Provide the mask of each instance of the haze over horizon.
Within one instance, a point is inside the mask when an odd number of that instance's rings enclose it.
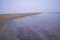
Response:
[[[60,12],[60,0],[0,0],[0,13],[18,13],[31,12]]]

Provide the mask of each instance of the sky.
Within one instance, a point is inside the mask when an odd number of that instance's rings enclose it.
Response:
[[[34,12],[60,12],[60,0],[0,0],[0,13],[21,13]]]

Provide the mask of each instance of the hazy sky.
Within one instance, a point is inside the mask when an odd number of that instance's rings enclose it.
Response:
[[[0,13],[15,13],[28,12],[60,12],[60,0],[0,0]]]

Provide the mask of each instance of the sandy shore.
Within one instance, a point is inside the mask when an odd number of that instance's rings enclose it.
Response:
[[[21,18],[16,18],[9,21],[5,23],[5,28],[2,29],[5,29],[1,31],[2,33],[0,36],[1,38],[0,39],[3,40],[21,40],[19,39],[24,40],[60,40],[60,21],[59,23],[60,19],[60,14],[39,14],[37,15],[28,16]]]

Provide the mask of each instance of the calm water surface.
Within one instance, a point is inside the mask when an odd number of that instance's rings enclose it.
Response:
[[[8,22],[7,21],[7,25],[6,23],[7,27],[3,33],[2,36],[3,34],[2,39],[2,40],[6,39],[7,40],[12,40],[10,39],[14,40],[17,40],[17,38],[20,40],[60,40],[60,13],[58,12],[54,12],[56,13],[44,13],[36,15],[28,16],[27,16],[23,18],[17,18],[12,20]]]

